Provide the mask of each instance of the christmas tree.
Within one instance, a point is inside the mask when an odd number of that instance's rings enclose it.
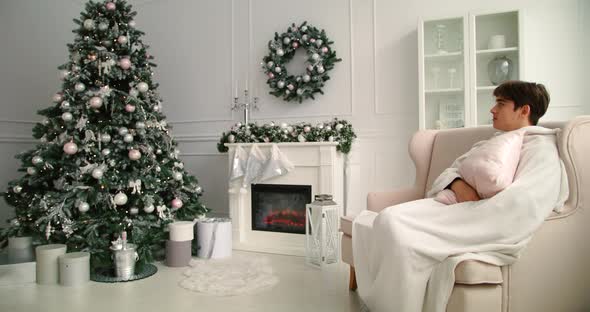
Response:
[[[16,156],[23,162],[19,171],[26,172],[24,176],[9,183],[7,192],[3,194],[7,203],[15,208],[16,217],[10,220],[10,226],[2,231],[2,238],[13,236],[33,236],[38,243],[66,243],[69,251],[90,251],[92,267],[111,266],[109,245],[123,231],[127,231],[130,242],[136,244],[140,263],[150,262],[162,251],[167,235],[167,225],[174,220],[190,220],[209,211],[199,200],[202,190],[196,178],[187,174],[162,112],[161,99],[157,92],[158,85],[152,81],[154,63],[141,39],[144,33],[135,28],[135,11],[123,0],[104,2],[88,2],[76,23],[74,43],[68,45],[69,61],[58,67],[63,81],[62,89],[53,96],[54,105],[38,112],[45,118],[33,128],[33,136],[41,141],[35,148]]]

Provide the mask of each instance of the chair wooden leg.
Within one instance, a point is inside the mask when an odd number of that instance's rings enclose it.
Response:
[[[353,266],[350,266],[350,271],[349,286],[349,290],[354,291],[357,289],[357,285],[356,278],[355,270]]]

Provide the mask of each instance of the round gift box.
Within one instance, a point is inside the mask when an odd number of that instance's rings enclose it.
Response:
[[[172,241],[177,241],[181,242],[193,240],[194,236],[194,223],[190,221],[178,221],[169,224],[170,238],[168,238]]]
[[[52,244],[48,245],[41,245],[36,248],[36,278],[38,284],[56,284],[59,279],[59,270],[58,257],[66,253],[67,246],[63,244]]]
[[[177,241],[167,240],[166,243],[166,265],[172,267],[183,267],[188,265],[191,259],[191,240],[181,242]]]
[[[69,253],[59,256],[59,280],[61,285],[68,286],[76,286],[84,284],[88,282],[90,278],[90,254],[87,252],[76,252],[72,253]]]
[[[231,256],[232,248],[232,235],[231,220],[228,218],[210,218],[197,221],[197,237],[198,249],[197,256],[200,258],[208,258],[217,259],[229,257]]]

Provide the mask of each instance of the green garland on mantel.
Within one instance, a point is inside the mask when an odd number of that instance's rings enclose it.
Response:
[[[223,132],[220,140],[217,146],[219,152],[227,152],[228,148],[223,144],[228,143],[273,143],[296,142],[338,142],[337,150],[346,154],[350,152],[353,140],[357,137],[350,123],[345,120],[340,120],[336,118],[331,121],[320,123],[315,126],[304,122],[291,125],[284,123],[278,125],[273,122],[260,126],[256,123],[252,123],[246,124],[238,123],[227,132]]]

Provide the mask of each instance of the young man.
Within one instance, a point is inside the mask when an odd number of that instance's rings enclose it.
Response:
[[[444,312],[454,286],[454,270],[459,263],[466,260],[475,260],[501,266],[513,264],[518,258],[520,253],[553,209],[562,206],[567,196],[567,178],[562,168],[556,143],[556,130],[536,126],[539,119],[546,112],[549,101],[549,96],[543,85],[519,81],[508,81],[495,89],[496,103],[491,110],[494,128],[501,131],[508,131],[525,128],[519,164],[512,184],[491,198],[480,200],[475,190],[460,178],[458,167],[471,151],[461,156],[434,181],[426,198],[387,207],[379,213],[364,210],[353,221],[353,254],[359,295],[372,312],[388,311],[407,312]],[[447,187],[451,187],[455,192],[459,202],[451,206],[436,201],[433,196]],[[441,136],[453,136],[452,132],[440,132]]]
[[[517,81],[509,81],[502,84],[495,89],[493,94],[496,98],[496,102],[490,111],[493,116],[493,127],[498,130],[505,131],[510,131],[529,126],[537,125],[539,118],[545,114],[550,100],[550,97],[544,85],[531,82]],[[474,201],[478,201],[480,199],[475,189],[458,177],[446,187],[454,191],[457,197],[457,202]]]

